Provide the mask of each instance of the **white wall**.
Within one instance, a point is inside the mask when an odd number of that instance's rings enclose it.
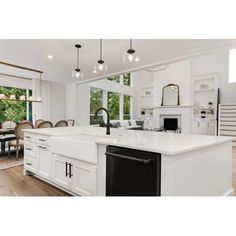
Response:
[[[236,103],[236,83],[228,83],[228,71],[229,59],[228,50],[223,50],[214,53],[211,53],[196,57],[191,60],[191,71],[192,77],[197,76],[203,74],[215,73],[218,74],[219,85],[221,97],[221,103]]]
[[[161,105],[162,99],[162,88],[168,84],[175,84],[179,85],[180,106],[181,105],[186,105],[188,106],[192,104],[191,89],[191,62],[188,60],[184,60],[186,61],[182,61],[168,65],[168,68],[162,71],[155,72],[154,75],[154,107],[157,107]]]

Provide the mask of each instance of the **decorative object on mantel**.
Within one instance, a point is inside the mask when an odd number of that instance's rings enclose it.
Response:
[[[41,85],[42,81],[41,80],[41,76],[43,72],[35,69],[30,68],[17,65],[5,62],[0,61],[0,65],[1,64],[5,66],[13,67],[19,69],[30,71],[34,72],[39,73],[40,77],[39,82],[40,80],[40,93],[39,91],[40,96],[35,99],[32,97],[28,97],[28,99],[27,100],[25,96],[20,96],[18,99],[15,94],[13,94],[8,97],[4,94],[0,94],[0,101],[3,100],[13,101],[20,102],[37,102],[41,103],[42,102],[41,91]],[[0,73],[0,75],[26,80],[32,80],[31,78],[27,78],[25,77],[8,74],[4,73]]]
[[[179,86],[175,84],[169,84],[165,86],[164,85],[162,92],[162,101],[161,106],[178,106],[180,105],[179,92]]]

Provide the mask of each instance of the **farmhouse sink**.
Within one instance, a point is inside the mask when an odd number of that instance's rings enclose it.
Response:
[[[84,134],[80,134],[78,135],[59,137],[52,137],[51,142],[51,147],[52,153],[54,153],[65,156],[73,158],[91,163],[97,163],[98,158],[97,157],[97,147],[96,140],[101,139],[106,139],[108,138],[102,135],[96,136],[95,136]],[[109,137],[110,140],[113,137]]]

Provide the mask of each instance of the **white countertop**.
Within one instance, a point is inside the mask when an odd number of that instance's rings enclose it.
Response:
[[[135,149],[143,150],[147,151],[160,153],[168,155],[175,155],[211,146],[218,145],[218,144],[232,141],[232,138],[229,137],[204,135],[188,134],[166,133],[149,131],[129,130],[123,130],[112,128],[110,136],[105,134],[106,128],[95,127],[87,126],[75,126],[77,127],[55,128],[35,129],[29,130],[25,130],[26,132],[44,135],[56,136],[54,138],[62,139],[70,141],[71,139],[75,140],[78,135],[78,141],[81,140],[81,134],[86,141],[89,140],[98,144],[112,145]]]

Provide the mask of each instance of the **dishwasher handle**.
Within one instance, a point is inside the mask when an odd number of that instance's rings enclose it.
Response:
[[[119,154],[109,152],[105,152],[106,155],[109,155],[121,158],[126,159],[133,161],[141,162],[145,164],[148,164],[153,160],[149,158],[150,159],[143,159],[137,158],[130,156]]]

